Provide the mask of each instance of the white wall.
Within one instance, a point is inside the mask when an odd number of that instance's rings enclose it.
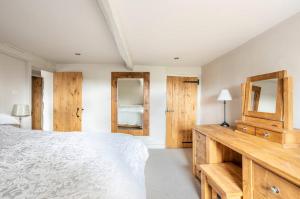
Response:
[[[0,53],[0,112],[3,113],[11,114],[13,104],[31,104],[30,89],[31,91],[31,66],[22,61]],[[30,128],[31,124],[31,119],[28,117],[23,119],[22,126],[26,128]]]
[[[51,72],[41,70],[41,75],[43,79],[43,125],[42,129],[46,131],[52,131],[53,129],[53,73]]]
[[[228,110],[228,115],[230,123],[233,123],[236,119],[240,118],[241,112],[241,103],[240,84],[246,80],[246,77],[280,70],[287,69],[290,76],[294,77],[294,119],[295,127],[300,128],[300,43],[300,14],[298,14],[285,21],[266,32],[244,44],[240,47],[210,63],[202,68],[202,123],[220,123],[223,119],[223,111],[222,103],[220,103],[216,100],[218,92],[223,88],[229,88],[233,95],[233,101],[229,103]]]
[[[60,72],[73,71],[79,71],[83,72],[83,106],[85,110],[83,112],[83,131],[104,132],[110,132],[111,126],[111,72],[115,71],[116,72],[126,71],[123,66],[105,65],[82,65],[70,64],[68,65],[57,65],[56,69]],[[166,79],[167,75],[177,75],[196,76],[200,77],[201,73],[201,68],[191,67],[174,67],[176,68],[160,67],[136,66],[134,71],[145,72],[150,72],[150,136],[145,137],[141,137],[149,147],[165,147],[165,121],[166,99]],[[197,110],[198,124],[200,121],[200,105]],[[200,101],[200,86],[199,88],[199,99]]]

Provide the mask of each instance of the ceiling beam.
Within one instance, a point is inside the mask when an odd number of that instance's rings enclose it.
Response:
[[[111,4],[111,0],[97,0],[99,6],[105,18],[106,22],[108,25],[118,49],[120,55],[124,61],[127,68],[131,70],[133,70],[133,63],[126,40],[123,33],[122,33],[118,18],[115,13],[113,9]]]
[[[9,56],[26,62],[30,62],[30,63],[33,67],[38,68],[52,70],[54,65],[54,64],[40,57],[27,52],[21,49],[10,44],[4,43],[0,43],[0,53],[2,53]]]

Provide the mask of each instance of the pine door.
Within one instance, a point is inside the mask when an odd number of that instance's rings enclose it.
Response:
[[[197,90],[199,82],[197,77],[181,77],[167,76],[167,99],[166,122],[166,133],[167,131],[166,140],[166,144],[168,148],[173,148],[192,147],[192,129],[196,124],[197,93]]]
[[[69,132],[72,131],[81,131],[81,127],[82,105],[82,73],[78,72],[55,72],[54,75],[54,130],[57,131]]]

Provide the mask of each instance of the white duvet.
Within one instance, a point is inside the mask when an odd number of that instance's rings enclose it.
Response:
[[[61,198],[74,198],[79,199],[83,198],[112,199],[142,199],[146,198],[144,171],[146,161],[148,157],[148,151],[144,144],[131,136],[119,134],[97,133],[99,134],[79,133],[68,133],[60,134],[48,132],[35,132],[23,130],[13,127],[0,125],[0,198],[40,199]]]

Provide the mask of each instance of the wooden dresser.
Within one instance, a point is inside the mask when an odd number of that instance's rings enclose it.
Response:
[[[300,149],[284,149],[281,144],[262,139],[258,137],[236,131],[216,125],[205,125],[195,127],[193,131],[193,169],[194,175],[200,179],[201,173],[200,165],[207,164],[232,163],[242,170],[241,179],[242,177],[242,188],[243,199],[300,199]],[[202,199],[208,199],[204,195]]]
[[[300,199],[300,130],[293,129],[293,101],[292,78],[287,75],[287,70],[270,73],[246,78],[246,83],[242,84],[242,116],[240,120],[236,121],[237,125],[237,130],[222,127],[218,125],[207,125],[195,127],[193,131],[193,169],[194,175],[201,179],[201,199],[218,199],[216,198],[228,199]]]

